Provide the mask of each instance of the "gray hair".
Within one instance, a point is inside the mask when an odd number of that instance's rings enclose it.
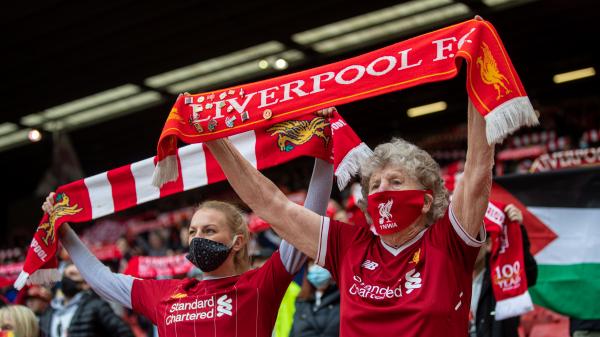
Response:
[[[449,194],[442,179],[438,163],[425,151],[413,144],[399,138],[393,138],[390,142],[381,144],[376,147],[372,156],[361,163],[361,186],[365,204],[369,193],[369,182],[374,171],[391,164],[400,168],[408,175],[419,182],[425,189],[429,189],[433,191],[433,204],[426,216],[426,224],[430,225],[443,216],[449,204]]]

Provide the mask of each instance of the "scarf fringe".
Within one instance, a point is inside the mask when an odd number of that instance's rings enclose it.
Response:
[[[534,309],[532,301],[529,292],[525,291],[523,294],[503,300],[497,301],[495,309],[495,320],[502,320],[507,318],[519,316]]]
[[[40,285],[49,285],[58,281],[61,279],[61,275],[57,268],[50,269],[39,269],[32,274],[22,271],[13,285],[15,289],[20,290],[26,285],[33,285],[31,284]]]
[[[176,155],[169,155],[162,160],[158,162],[153,173],[152,180],[152,185],[159,188],[166,183],[177,180],[179,175]]]
[[[502,142],[504,138],[524,125],[529,126],[540,124],[528,96],[523,97],[517,97],[505,102],[497,107],[485,116],[486,124],[486,135],[488,144],[494,144]]]
[[[361,143],[348,152],[342,160],[338,166],[335,171],[335,175],[337,179],[337,183],[339,190],[343,190],[350,181],[352,177],[358,173],[360,168],[360,163],[364,160],[372,156],[373,152],[363,141]]]

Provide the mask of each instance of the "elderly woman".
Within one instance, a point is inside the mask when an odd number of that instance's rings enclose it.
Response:
[[[493,147],[487,144],[485,134],[485,122],[469,100],[468,109],[468,147],[463,179],[455,191],[451,203],[440,175],[439,166],[426,152],[405,141],[396,139],[376,147],[373,157],[364,162],[361,169],[363,191],[368,213],[379,234],[375,235],[366,229],[348,225],[320,216],[289,201],[275,185],[253,168],[227,140],[217,140],[207,144],[223,169],[230,183],[244,202],[259,216],[269,223],[286,240],[325,267],[330,270],[341,291],[340,336],[465,336],[467,332],[473,265],[480,247],[485,240],[485,233],[482,226],[491,186],[493,159]]]

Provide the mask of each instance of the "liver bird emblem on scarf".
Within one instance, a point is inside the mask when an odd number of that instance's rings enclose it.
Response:
[[[265,131],[271,132],[271,136],[278,135],[277,143],[280,150],[287,152],[291,151],[296,146],[301,145],[309,141],[314,135],[324,140],[325,147],[327,147],[330,137],[325,134],[325,127],[329,126],[329,124],[323,117],[317,117],[311,120],[304,120],[300,121],[294,120],[277,123]]]
[[[501,88],[504,89],[504,94],[508,94],[512,91],[506,86],[510,85],[508,80],[499,70],[497,64],[489,47],[485,42],[483,42],[481,48],[483,52],[483,57],[479,56],[476,61],[476,63],[480,69],[481,78],[484,83],[493,86],[497,92],[497,96],[496,99],[498,100],[504,96],[502,92]]]
[[[49,218],[48,222],[43,223],[37,228],[45,232],[45,236],[42,237],[43,242],[48,246],[54,242],[55,238],[55,226],[56,220],[66,215],[73,215],[78,213],[83,209],[78,207],[77,209],[78,205],[69,206],[70,199],[65,193],[61,193],[57,195],[57,201],[52,208]]]

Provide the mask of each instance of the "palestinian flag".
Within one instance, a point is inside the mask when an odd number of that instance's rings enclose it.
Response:
[[[531,249],[538,264],[539,272],[536,286],[529,289],[533,302],[562,314],[580,319],[600,319],[600,167],[592,167],[522,175],[504,176],[495,179],[492,194],[492,200],[515,203],[524,213],[524,220],[531,242]]]

